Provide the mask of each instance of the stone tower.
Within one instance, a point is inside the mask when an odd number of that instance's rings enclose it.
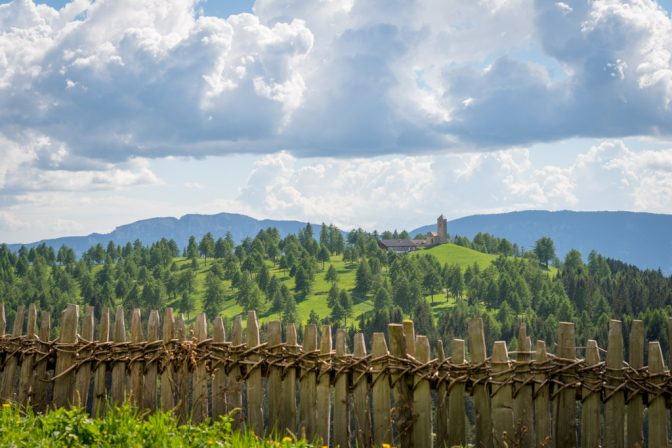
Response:
[[[437,230],[438,244],[443,244],[447,243],[447,220],[441,214],[437,219]]]

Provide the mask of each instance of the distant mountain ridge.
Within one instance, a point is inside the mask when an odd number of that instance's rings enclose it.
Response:
[[[672,215],[633,212],[523,211],[486,215],[475,215],[448,221],[448,232],[450,236],[459,235],[472,239],[477,232],[486,232],[496,236],[505,238],[529,250],[533,249],[536,240],[544,236],[552,238],[555,244],[557,255],[562,259],[569,250],[574,248],[580,251],[585,261],[592,249],[609,258],[618,259],[645,269],[660,269],[669,276],[672,272]],[[410,234],[425,233],[435,229],[435,225],[427,225],[414,230]]]
[[[550,236],[554,241],[557,254],[562,258],[570,249],[575,248],[581,252],[585,260],[592,249],[605,256],[621,260],[645,269],[660,269],[668,275],[672,274],[672,215],[629,212],[520,211],[507,213],[470,216],[448,221],[448,234],[472,237],[479,232],[486,232],[516,243],[526,249],[533,249],[536,240],[543,236]],[[24,245],[29,248],[44,243],[56,249],[62,245],[72,247],[78,255],[97,243],[105,245],[111,240],[118,244],[140,240],[146,245],[164,238],[174,239],[180,247],[186,246],[189,236],[194,235],[198,240],[209,231],[217,238],[230,232],[236,242],[248,237],[254,237],[261,229],[276,227],[282,236],[297,232],[307,224],[303,221],[256,219],[242,214],[221,213],[213,215],[188,214],[180,218],[168,217],[147,219],[120,226],[106,234],[94,233],[87,236],[65,237],[40,241]],[[411,235],[436,230],[436,223],[411,230]],[[11,244],[10,249],[17,250],[22,244]],[[314,224],[315,236],[319,234],[319,227]]]
[[[254,237],[260,230],[273,227],[277,228],[281,236],[296,233],[302,228],[306,226],[306,222],[287,220],[259,220],[245,215],[229,213],[221,213],[213,215],[187,214],[180,218],[170,217],[153,218],[139,221],[117,227],[112,232],[105,234],[95,233],[85,236],[74,236],[43,240],[27,244],[23,244],[28,248],[44,243],[57,249],[62,245],[72,248],[78,255],[99,243],[105,246],[110,240],[120,245],[139,240],[144,244],[150,244],[163,238],[175,240],[180,247],[186,247],[189,237],[193,235],[199,240],[204,235],[209,232],[216,238],[224,236],[227,232],[231,232],[233,239],[238,242],[248,237]],[[18,250],[22,244],[9,244],[11,250]]]

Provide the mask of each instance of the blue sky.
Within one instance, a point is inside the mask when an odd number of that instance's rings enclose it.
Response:
[[[241,212],[260,218],[291,219],[332,222],[346,228],[411,228],[432,222],[440,212],[451,218],[474,214],[526,209],[625,210],[672,213],[672,0],[478,0],[352,0],[317,2],[310,0],[118,0],[30,1],[0,1],[0,242],[27,242],[49,237],[110,231],[116,226],[138,219],[194,213]]]

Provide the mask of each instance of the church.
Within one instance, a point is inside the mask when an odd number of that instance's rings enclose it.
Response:
[[[404,240],[400,239],[388,240],[379,240],[378,243],[381,248],[397,253],[406,253],[418,249],[432,247],[438,245],[448,243],[447,232],[447,219],[441,214],[437,219],[437,225],[436,232],[430,232],[425,239],[415,240]]]

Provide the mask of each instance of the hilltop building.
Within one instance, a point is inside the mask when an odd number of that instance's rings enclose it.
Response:
[[[430,232],[425,239],[413,240],[408,239],[406,240],[399,239],[389,240],[379,240],[378,243],[381,248],[397,253],[406,253],[421,248],[426,248],[435,246],[440,244],[444,244],[448,242],[447,233],[447,219],[441,214],[437,219],[437,227],[436,232]]]

